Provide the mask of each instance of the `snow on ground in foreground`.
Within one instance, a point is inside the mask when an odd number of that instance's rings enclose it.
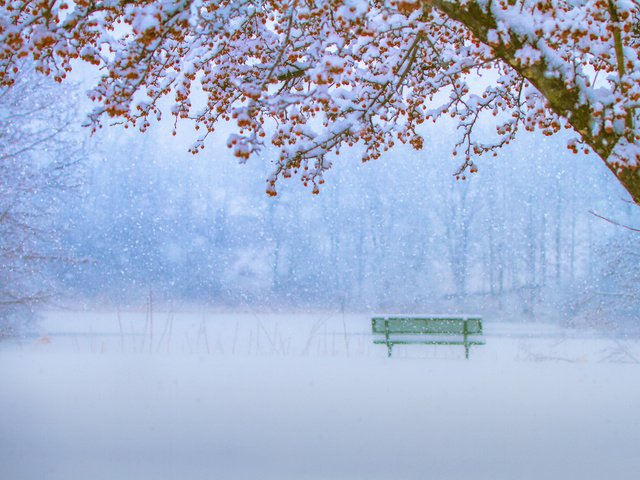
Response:
[[[397,346],[391,359],[386,358],[386,347],[371,343],[369,316],[331,314],[299,315],[154,314],[153,321],[144,313],[96,313],[48,314],[37,337],[0,343],[0,480],[10,480],[334,479],[498,479],[636,479],[640,470],[640,368],[639,340],[614,338],[550,326],[485,323],[485,346],[473,347],[468,361],[461,346]]]

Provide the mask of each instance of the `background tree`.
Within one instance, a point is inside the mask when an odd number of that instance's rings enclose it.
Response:
[[[591,281],[582,283],[577,290],[577,294],[568,305],[572,323],[584,323],[590,326],[601,326],[604,322],[611,331],[624,330],[637,325],[640,318],[640,255],[637,250],[640,243],[640,231],[621,228],[619,227],[612,229],[615,233],[606,241],[596,247],[598,262],[594,265],[595,273]]]
[[[519,129],[540,130],[547,136],[569,127],[578,134],[568,145],[575,152],[584,147],[592,149],[620,181],[636,203],[640,203],[638,104],[640,97],[638,3],[626,0],[594,0],[583,2],[568,0],[336,0],[321,2],[294,0],[226,0],[215,2],[169,1],[165,2],[55,1],[50,2],[14,0],[0,4],[0,84],[11,85],[22,57],[31,57],[43,72],[63,79],[77,57],[100,67],[103,73],[90,95],[98,104],[90,119],[96,129],[107,116],[146,130],[152,120],[162,116],[161,98],[172,97],[171,115],[193,121],[202,133],[190,150],[198,153],[220,121],[233,121],[238,127],[227,143],[242,161],[262,149],[267,138],[280,152],[266,190],[273,195],[277,178],[297,175],[317,192],[331,163],[326,154],[360,142],[365,145],[362,160],[376,159],[399,142],[422,148],[421,123],[447,116],[457,117],[459,137],[454,152],[462,156],[457,175],[476,171],[474,156],[492,152],[512,141]],[[476,135],[477,124],[494,120],[495,136]]]
[[[214,153],[220,161],[212,162],[189,155],[156,127],[143,136],[116,126],[97,135],[98,152],[87,165],[88,180],[82,188],[82,202],[68,202],[68,210],[57,223],[70,226],[61,246],[90,262],[59,266],[59,276],[73,293],[71,297],[89,303],[104,301],[109,305],[138,305],[152,288],[157,304],[206,304],[214,307],[263,310],[342,309],[349,311],[463,311],[483,313],[487,318],[511,321],[522,319],[557,321],[565,319],[564,303],[573,302],[600,275],[602,259],[598,249],[613,237],[615,227],[589,213],[589,209],[628,225],[638,225],[640,210],[618,199],[624,192],[594,155],[576,158],[563,147],[562,137],[545,139],[538,133],[522,135],[514,144],[505,147],[497,161],[485,161],[477,174],[466,182],[455,182],[448,174],[458,161],[449,156],[450,143],[430,144],[426,156],[399,145],[388,157],[367,165],[348,155],[330,171],[322,195],[314,196],[295,182],[270,199],[258,187],[269,160],[237,166],[223,142]],[[456,125],[430,127],[444,140]],[[572,176],[576,163],[588,190]],[[633,256],[626,256],[630,269],[639,267]],[[462,187],[468,191],[465,203],[462,199]],[[611,257],[623,252],[611,248]]]
[[[70,110],[65,99],[72,100],[69,89],[64,90],[50,80],[40,76],[24,74],[17,77],[13,87],[0,89],[0,334],[17,330],[36,305],[49,298],[55,279],[51,263],[67,258],[60,244],[62,229],[56,222],[63,202],[68,200],[69,190],[79,182],[77,165],[80,147],[69,135]]]

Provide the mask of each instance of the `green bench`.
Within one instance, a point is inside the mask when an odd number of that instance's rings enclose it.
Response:
[[[374,344],[387,344],[388,356],[391,357],[393,345],[421,344],[432,345],[463,345],[465,349],[465,357],[469,359],[469,351],[471,346],[485,344],[478,337],[482,335],[482,318],[475,316],[425,316],[394,315],[390,316],[377,316],[372,318],[372,333],[379,338],[374,339]]]

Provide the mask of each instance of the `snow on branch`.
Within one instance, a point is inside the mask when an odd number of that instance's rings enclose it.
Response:
[[[475,171],[474,159],[510,143],[521,128],[551,135],[567,127],[577,133],[568,146],[575,152],[587,148],[598,154],[639,205],[640,199],[638,108],[640,97],[640,6],[627,0],[463,0],[331,0],[317,3],[299,0],[247,0],[134,2],[67,0],[49,2],[14,0],[0,4],[0,84],[10,86],[23,58],[33,59],[40,71],[62,80],[76,58],[98,65],[104,73],[89,95],[97,104],[89,122],[96,129],[106,120],[129,123],[143,131],[163,114],[158,103],[166,96],[172,100],[171,114],[177,119],[193,119],[201,133],[190,151],[201,152],[208,134],[221,122],[233,122],[238,128],[227,144],[242,162],[270,143],[280,151],[278,163],[266,189],[273,195],[278,178],[297,175],[317,192],[324,171],[331,166],[325,156],[357,143],[364,145],[363,161],[375,159],[399,142],[422,148],[421,124],[448,116],[458,120],[459,134],[454,152],[462,155],[458,176]],[[478,139],[477,124],[493,120],[497,135]],[[205,101],[195,101],[195,91],[204,91]]]

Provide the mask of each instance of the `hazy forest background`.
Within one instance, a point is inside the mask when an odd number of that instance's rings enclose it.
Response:
[[[170,136],[171,125],[158,124],[145,134],[115,126],[92,136],[81,125],[88,105],[81,85],[55,85],[47,79],[26,75],[11,89],[0,92],[0,134],[4,158],[0,175],[1,306],[3,330],[19,330],[26,315],[43,306],[72,307],[129,306],[143,304],[151,292],[155,300],[169,306],[205,306],[218,309],[463,312],[483,314],[487,319],[599,325],[638,323],[640,308],[640,234],[601,217],[629,226],[640,226],[640,212],[595,155],[574,155],[566,149],[563,135],[548,138],[538,134],[523,135],[493,158],[480,159],[479,172],[460,182],[452,177],[459,160],[450,156],[455,125],[440,123],[428,132],[425,150],[418,152],[399,146],[379,160],[361,165],[355,151],[342,150],[318,196],[295,180],[284,181],[274,199],[265,194],[265,181],[273,165],[268,153],[240,166],[227,149],[225,128],[220,129],[202,154],[194,156],[186,152],[193,132],[187,124],[180,126],[177,137]]]

